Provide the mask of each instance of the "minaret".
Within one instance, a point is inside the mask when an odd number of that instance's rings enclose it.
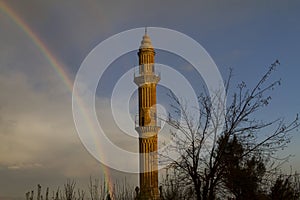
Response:
[[[157,119],[156,98],[156,87],[161,77],[155,73],[155,69],[154,62],[155,52],[153,46],[152,46],[150,37],[147,34],[147,29],[145,29],[145,34],[142,39],[138,54],[139,60],[139,69],[137,74],[135,74],[134,81],[138,87],[139,109],[139,114],[138,119],[136,123],[136,130],[139,135],[139,147],[140,159],[139,163],[140,169],[140,199],[147,200],[159,200],[158,179],[158,162],[157,158],[158,138],[158,132],[160,129]]]

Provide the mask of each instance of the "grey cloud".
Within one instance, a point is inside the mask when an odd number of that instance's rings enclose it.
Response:
[[[89,175],[103,176],[101,169],[102,165],[98,162],[85,150],[78,137],[72,119],[70,88],[65,85],[49,62],[29,37],[9,18],[0,12],[0,92],[0,194],[8,196],[23,196],[25,191],[35,188],[38,183],[53,188],[61,184],[68,178],[73,177],[86,184]],[[236,26],[240,26],[246,21],[258,17],[264,12],[276,11],[284,14],[290,10],[296,3],[291,4],[280,1],[272,1],[272,5],[258,4],[259,1],[179,1],[170,0],[166,1],[142,1],[138,0],[130,1],[40,1],[36,0],[18,1],[12,1],[6,0],[7,4],[23,19],[59,61],[64,62],[64,68],[72,79],[85,56],[97,43],[114,34],[127,29],[142,26],[161,26],[178,30],[194,36],[199,33],[203,36]],[[111,118],[103,115],[101,119],[110,138],[118,145],[133,151],[137,149],[136,141],[126,136],[118,138],[122,134]],[[98,98],[96,107],[108,112],[109,100]],[[111,169],[113,178],[123,177],[123,173]],[[137,182],[137,175],[130,175],[133,184]]]

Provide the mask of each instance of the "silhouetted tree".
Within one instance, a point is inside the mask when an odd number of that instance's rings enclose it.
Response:
[[[245,151],[243,146],[238,140],[235,135],[226,145],[224,155],[222,156],[221,161],[223,164],[224,171],[223,180],[227,189],[234,195],[236,200],[251,200],[260,199],[261,193],[259,186],[264,175],[266,170],[265,165],[263,161],[259,155],[254,155],[250,157],[243,155]],[[221,137],[218,143],[222,143],[223,137]]]
[[[161,200],[190,200],[194,199],[195,194],[194,196],[193,188],[189,186],[186,186],[182,181],[177,178],[177,172],[171,169],[173,171],[169,172],[167,169],[165,177],[161,180],[161,186],[159,187],[160,191],[160,196]]]
[[[239,184],[229,180],[238,175],[242,179],[252,177],[251,187],[257,191],[257,184],[264,170],[261,161],[270,157],[279,149],[284,148],[289,142],[289,135],[287,134],[298,127],[298,117],[293,121],[286,124],[284,119],[276,119],[272,121],[264,121],[256,119],[255,114],[268,105],[272,98],[267,94],[281,83],[280,81],[268,82],[269,77],[279,63],[276,60],[258,82],[252,89],[248,89],[245,83],[238,84],[237,90],[231,94],[229,93],[231,73],[225,86],[227,95],[227,104],[221,92],[217,91],[213,94],[208,95],[204,93],[199,98],[199,103],[200,107],[198,120],[189,112],[185,103],[171,93],[170,94],[174,102],[173,107],[177,116],[170,114],[169,118],[166,122],[173,128],[171,131],[173,143],[168,148],[174,150],[180,155],[180,158],[175,160],[166,152],[160,156],[172,161],[171,167],[180,172],[177,178],[186,184],[193,186],[197,200],[212,200],[218,197],[225,198],[233,192],[238,196],[240,192],[234,191],[233,185]],[[239,140],[240,145],[236,144],[232,150],[237,155],[233,158],[236,166],[238,164],[237,170],[228,173],[229,168],[224,165],[224,162],[230,143],[235,140],[234,137]],[[233,171],[234,162],[231,166]]]
[[[64,185],[63,189],[57,188],[57,190],[52,192],[52,196],[50,199],[55,200],[86,200],[84,199],[93,200],[107,200],[111,199],[118,200],[129,200],[134,199],[134,193],[133,188],[126,182],[126,178],[122,183],[116,182],[111,189],[113,191],[109,191],[107,184],[108,184],[105,180],[100,184],[98,179],[92,180],[91,177],[88,185],[89,191],[89,197],[86,197],[84,190],[78,188],[76,191],[76,182],[68,180]],[[42,189],[41,185],[38,184],[36,199],[43,200]],[[25,194],[27,200],[34,200],[34,190]],[[49,188],[47,188],[45,194],[45,200],[49,199]]]
[[[299,184],[299,180],[297,176],[296,175],[293,177],[294,176],[289,176],[285,178],[283,176],[279,176],[274,184],[271,189],[270,198],[273,200],[296,200],[300,198]],[[293,183],[291,180],[292,178],[297,178],[295,179]]]
[[[75,189],[76,183],[73,179],[73,181],[68,180],[67,183],[64,184],[64,194],[63,198],[66,200],[72,200],[76,199],[75,196],[76,192],[75,194]]]

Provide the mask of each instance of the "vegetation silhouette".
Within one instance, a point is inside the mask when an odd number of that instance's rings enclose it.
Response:
[[[286,161],[289,157],[283,158],[276,158],[276,152],[285,148],[290,141],[292,131],[297,130],[299,123],[298,114],[293,121],[286,122],[283,118],[271,119],[271,118],[260,120],[257,117],[263,109],[267,108],[272,99],[270,94],[275,88],[281,84],[281,80],[270,80],[272,74],[280,63],[277,59],[262,76],[254,86],[249,88],[244,81],[237,85],[236,89],[232,90],[230,84],[232,76],[232,70],[230,70],[228,79],[225,83],[226,93],[226,99],[222,98],[225,96],[221,91],[214,91],[213,95],[205,92],[199,96],[199,101],[200,109],[195,112],[199,112],[199,118],[195,118],[189,109],[188,104],[181,98],[176,97],[171,91],[169,95],[171,99],[173,111],[165,122],[171,126],[172,142],[160,156],[165,161],[171,162],[169,168],[176,172],[173,176],[178,180],[172,180],[185,187],[181,189],[192,188],[194,195],[191,199],[203,200],[226,199],[262,199],[268,196],[270,188],[268,186],[274,177],[270,175],[278,173],[281,164]],[[175,159],[167,153],[174,151],[179,155],[179,159]]]

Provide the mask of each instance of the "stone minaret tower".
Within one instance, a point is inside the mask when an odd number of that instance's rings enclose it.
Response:
[[[158,160],[157,156],[158,140],[157,136],[160,129],[157,119],[156,100],[156,86],[160,79],[160,76],[155,73],[154,61],[155,53],[153,46],[152,46],[150,38],[147,34],[147,30],[145,30],[145,34],[141,43],[138,54],[139,60],[139,70],[137,74],[135,74],[134,81],[138,87],[139,109],[139,114],[136,126],[136,130],[139,135],[139,147],[140,159],[139,163],[140,169],[140,199],[147,200],[159,200],[158,181]]]

